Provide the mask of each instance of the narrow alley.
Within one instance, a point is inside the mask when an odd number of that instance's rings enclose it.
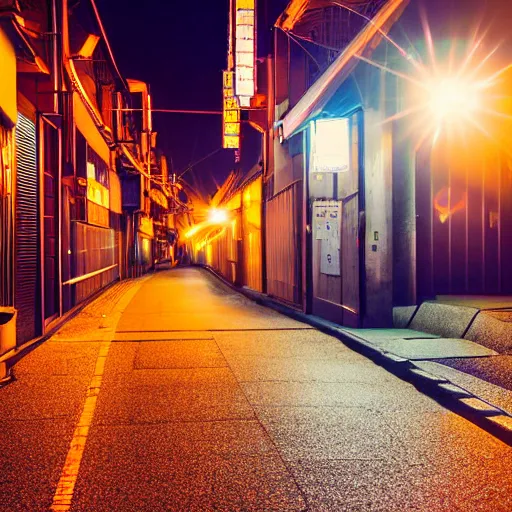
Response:
[[[15,380],[3,389],[0,405],[0,509],[12,511],[253,511],[509,511],[512,507],[512,448],[452,412],[334,338],[252,302],[227,287],[208,272],[197,268],[178,268],[116,283],[14,367]]]

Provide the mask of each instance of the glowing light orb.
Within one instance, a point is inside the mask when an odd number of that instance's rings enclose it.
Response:
[[[209,216],[208,214],[209,220],[210,222],[216,224],[221,224],[228,221],[228,215],[225,210],[219,209],[214,208],[209,211]]]
[[[480,100],[477,85],[460,78],[446,78],[432,83],[429,88],[430,98],[429,107],[432,113],[439,121],[446,120],[452,120],[470,115],[479,109],[480,105]]]

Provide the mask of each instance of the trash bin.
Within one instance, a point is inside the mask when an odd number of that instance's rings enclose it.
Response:
[[[0,356],[4,355],[8,351],[16,347],[16,323],[17,311],[12,307],[0,307]]]

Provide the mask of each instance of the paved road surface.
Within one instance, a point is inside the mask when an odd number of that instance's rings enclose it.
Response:
[[[15,367],[16,381],[0,391],[0,510],[21,511],[71,510],[76,511],[391,511],[512,511],[512,449],[466,420],[446,410],[414,388],[327,335],[253,303],[225,288],[208,274],[195,268],[159,272],[148,278],[118,284]]]

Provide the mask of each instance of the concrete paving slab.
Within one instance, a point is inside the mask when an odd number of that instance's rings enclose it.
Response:
[[[320,360],[342,358],[350,358],[354,361],[368,361],[363,357],[350,350],[337,339],[315,330],[279,331],[271,331],[234,332],[214,333],[214,337],[222,351],[228,357],[233,355],[304,359],[316,359]]]
[[[132,341],[136,342],[141,341],[167,341],[189,339],[213,339],[213,335],[209,332],[199,331],[192,332],[186,331],[141,331],[121,332],[117,331],[114,336],[112,341],[115,342]]]
[[[437,362],[429,361],[419,361],[414,364],[420,366],[427,371],[434,373],[443,377],[455,384],[465,389],[474,395],[478,396],[491,403],[512,414],[512,391],[506,389],[481,379],[475,376]]]
[[[31,421],[7,421],[1,419],[0,427],[0,509],[5,511],[34,512],[47,512],[52,502],[53,497],[68,450],[74,428],[74,419]]]
[[[400,511],[431,511],[435,512],[465,510],[489,512],[489,504],[492,503],[492,510],[506,511],[510,509],[512,485],[510,481],[502,482],[500,478],[500,470],[496,471],[491,461],[481,461],[477,467],[466,466],[458,471],[447,461],[443,460],[433,464],[403,464],[398,468],[392,463],[385,461],[310,461],[304,460],[299,463],[291,463],[290,467],[298,483],[305,493],[311,506],[310,510],[317,512],[338,511],[342,512],[363,511],[379,512]]]
[[[98,400],[96,412],[97,423],[102,425],[133,424],[179,421],[215,421],[233,419],[254,419],[254,413],[229,369],[225,368],[197,368],[191,369],[157,370],[136,370],[130,374],[122,373],[105,373],[102,389]]]
[[[482,357],[497,355],[496,352],[480,345],[463,339],[455,339],[439,338],[437,339],[419,339],[405,340],[395,339],[379,343],[379,347],[396,355],[412,360],[451,358]]]
[[[433,400],[425,395],[415,396],[414,400],[409,400],[405,397],[413,391],[413,385],[396,378],[396,382],[389,382],[385,388],[377,384],[345,382],[333,383],[311,382],[253,382],[240,384],[252,406],[328,407],[362,407],[376,411],[381,409],[403,411],[411,410],[418,411],[439,411],[439,405]]]
[[[486,416],[499,415],[503,413],[498,409],[478,398],[474,397],[461,397],[460,402],[474,411],[482,414]]]
[[[25,378],[25,376],[59,375],[63,376],[84,375],[92,375],[100,347],[100,342],[82,342],[77,346],[76,344],[63,342],[47,342],[35,349],[17,363],[14,367],[14,375],[20,380]]]
[[[76,376],[59,375],[41,376],[25,376],[19,380],[16,380],[1,390],[0,411],[0,418],[19,421],[61,419],[77,420],[90,382],[90,377],[86,375]]]
[[[407,328],[410,322],[418,307],[419,306],[407,306],[403,307],[393,307],[393,326],[396,328]]]
[[[134,362],[134,369],[161,369],[209,367],[211,368],[220,367],[226,367],[227,363],[214,340],[174,340],[166,343],[158,342],[147,342],[138,344]]]
[[[477,308],[447,304],[436,302],[423,302],[409,325],[411,329],[439,335],[445,338],[462,338],[466,330],[475,316],[478,312]]]
[[[486,358],[443,359],[438,361],[440,363],[471,375],[488,382],[506,389],[512,392],[512,355],[501,355],[497,357]]]
[[[442,510],[444,502],[440,475],[429,474],[422,465],[402,465],[399,469],[386,461],[343,460],[331,461],[326,460],[318,461],[301,460],[297,463],[290,463],[290,468],[311,505],[310,512],[326,512],[330,511],[345,512],[361,511],[382,512],[397,511]],[[427,481],[430,485],[430,492],[426,491]]]
[[[508,323],[512,323],[512,309],[509,309],[505,310],[482,311],[481,310],[481,314],[486,316],[490,316],[499,320],[502,322]]]
[[[76,490],[73,510],[96,511],[129,510],[146,511],[203,511],[207,510],[238,511],[296,511],[305,510],[306,505],[296,484],[258,422],[215,422],[210,424],[190,423],[184,428],[168,424],[139,427],[96,427],[91,433]]]
[[[312,382],[350,382],[373,383],[377,380],[383,382],[388,382],[397,378],[370,361],[330,360],[323,361],[317,360],[298,360],[287,358],[269,358],[245,356],[232,356],[226,353],[226,358],[230,367],[239,382],[259,381]]]
[[[440,338],[440,336],[410,329],[402,329],[398,328],[390,329],[363,329],[343,328],[343,331],[346,331],[351,334],[378,345],[385,343],[391,340],[428,339]]]
[[[462,388],[452,383],[446,382],[442,382],[444,383],[440,383],[438,387],[443,390],[449,393],[458,397],[461,397],[468,398],[472,396],[469,392]]]
[[[497,416],[491,417],[489,419],[492,423],[501,428],[507,431],[512,433],[512,416],[498,415]]]
[[[104,378],[108,378],[110,375],[121,374],[131,374],[134,370],[135,358],[139,344],[138,342],[122,342],[118,343],[112,343],[109,350],[109,354],[105,365]],[[125,375],[124,379],[130,379],[130,375]]]
[[[465,338],[476,342],[482,345],[502,353],[512,352],[512,312],[480,312],[471,326],[465,337]]]
[[[61,327],[58,332],[53,335],[51,340],[56,341],[87,341],[95,339],[99,340],[104,339],[108,327],[111,327],[117,320],[119,309],[123,309],[137,291],[142,283],[148,279],[148,275],[137,279],[129,279],[116,283],[108,288],[104,293],[85,306],[78,316],[72,318]]]
[[[480,465],[482,461],[493,460],[496,468],[504,468],[512,463],[512,448],[462,417],[449,412],[440,407],[438,412],[406,412],[402,414],[396,414],[392,412],[383,411],[379,414],[394,434],[394,439],[402,446],[401,459],[410,463],[431,465],[444,464],[454,467],[460,466],[461,460],[465,468],[475,468]]]
[[[422,370],[418,368],[411,368],[409,371],[410,374],[432,384],[438,384],[447,383],[446,380],[432,373]]]
[[[279,449],[285,461],[314,460],[389,460],[399,455],[401,448],[384,419],[371,410],[359,407],[350,408],[332,407],[255,407],[256,414]]]

